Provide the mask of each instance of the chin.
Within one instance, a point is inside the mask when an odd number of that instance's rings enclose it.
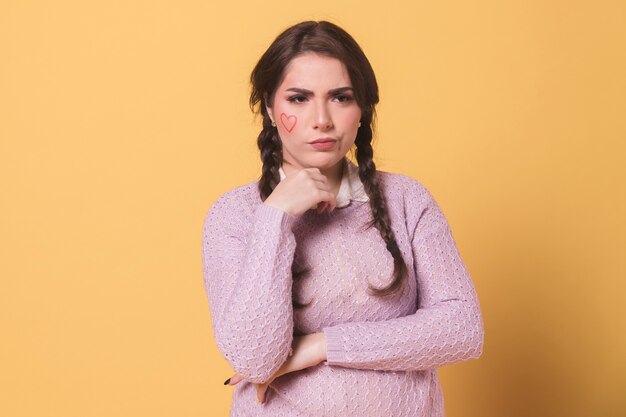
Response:
[[[341,161],[344,155],[340,155],[332,154],[334,155],[325,154],[327,155],[322,155],[317,158],[312,158],[310,161],[310,167],[313,167],[321,169],[327,169],[332,167]]]

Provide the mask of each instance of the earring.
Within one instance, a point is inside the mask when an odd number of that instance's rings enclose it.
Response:
[[[359,122],[358,127],[361,127],[361,122]]]
[[[271,124],[273,127],[276,127],[276,124],[273,120]]]

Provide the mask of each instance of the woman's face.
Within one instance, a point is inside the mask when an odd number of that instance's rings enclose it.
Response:
[[[323,171],[327,170],[339,163],[353,145],[359,126],[361,111],[355,99],[350,79],[344,64],[337,59],[313,53],[306,53],[293,59],[286,68],[284,78],[275,93],[272,107],[267,109],[270,116],[276,124],[283,148],[283,164],[295,169],[316,167]]]

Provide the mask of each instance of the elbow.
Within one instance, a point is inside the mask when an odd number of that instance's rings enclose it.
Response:
[[[471,360],[479,359],[482,355],[483,351],[484,339],[484,335],[482,331],[474,337],[472,342],[469,347],[469,355],[468,359]]]
[[[246,381],[257,384],[263,384],[269,382],[274,379],[274,376],[278,371],[287,358],[289,352],[288,350],[273,357],[268,357],[272,355],[259,356],[252,361],[248,361],[244,362],[240,361],[229,361],[234,370]]]
[[[224,357],[229,363],[235,372],[240,375],[243,379],[253,383],[261,384],[272,380],[275,375],[288,357],[293,339],[285,336],[266,344],[262,343],[255,339],[237,340],[238,341],[231,340],[217,339],[218,348]]]
[[[264,384],[269,382],[273,380],[273,376],[278,370],[278,368],[275,369],[277,370],[269,372],[265,372],[262,370],[256,373],[252,373],[248,375],[242,375],[244,379],[252,383],[259,384]]]
[[[454,335],[450,334],[455,349],[454,362],[472,360],[480,358],[483,352],[484,336],[484,327],[481,313],[479,308],[475,305],[464,302],[458,305],[455,315],[456,317],[455,324],[453,328]]]
[[[467,351],[468,355],[467,359],[470,360],[478,359],[482,356],[484,343],[484,326],[480,312],[477,312],[473,317],[468,324],[469,333],[467,339]]]

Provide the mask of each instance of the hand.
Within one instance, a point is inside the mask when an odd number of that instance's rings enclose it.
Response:
[[[298,216],[310,209],[317,208],[318,213],[326,209],[330,211],[334,210],[336,206],[336,196],[331,190],[326,176],[322,174],[318,168],[306,168],[290,174],[289,174],[277,185],[273,191],[263,203],[282,210],[294,216]]]
[[[288,358],[274,375],[266,382],[262,384],[256,384],[257,394],[257,403],[264,403],[267,389],[269,385],[273,380],[282,375],[314,366],[325,360],[326,360],[326,342],[324,332],[310,334],[301,336],[294,336],[292,352]],[[228,385],[234,385],[244,379],[241,375],[236,374],[229,379]]]

